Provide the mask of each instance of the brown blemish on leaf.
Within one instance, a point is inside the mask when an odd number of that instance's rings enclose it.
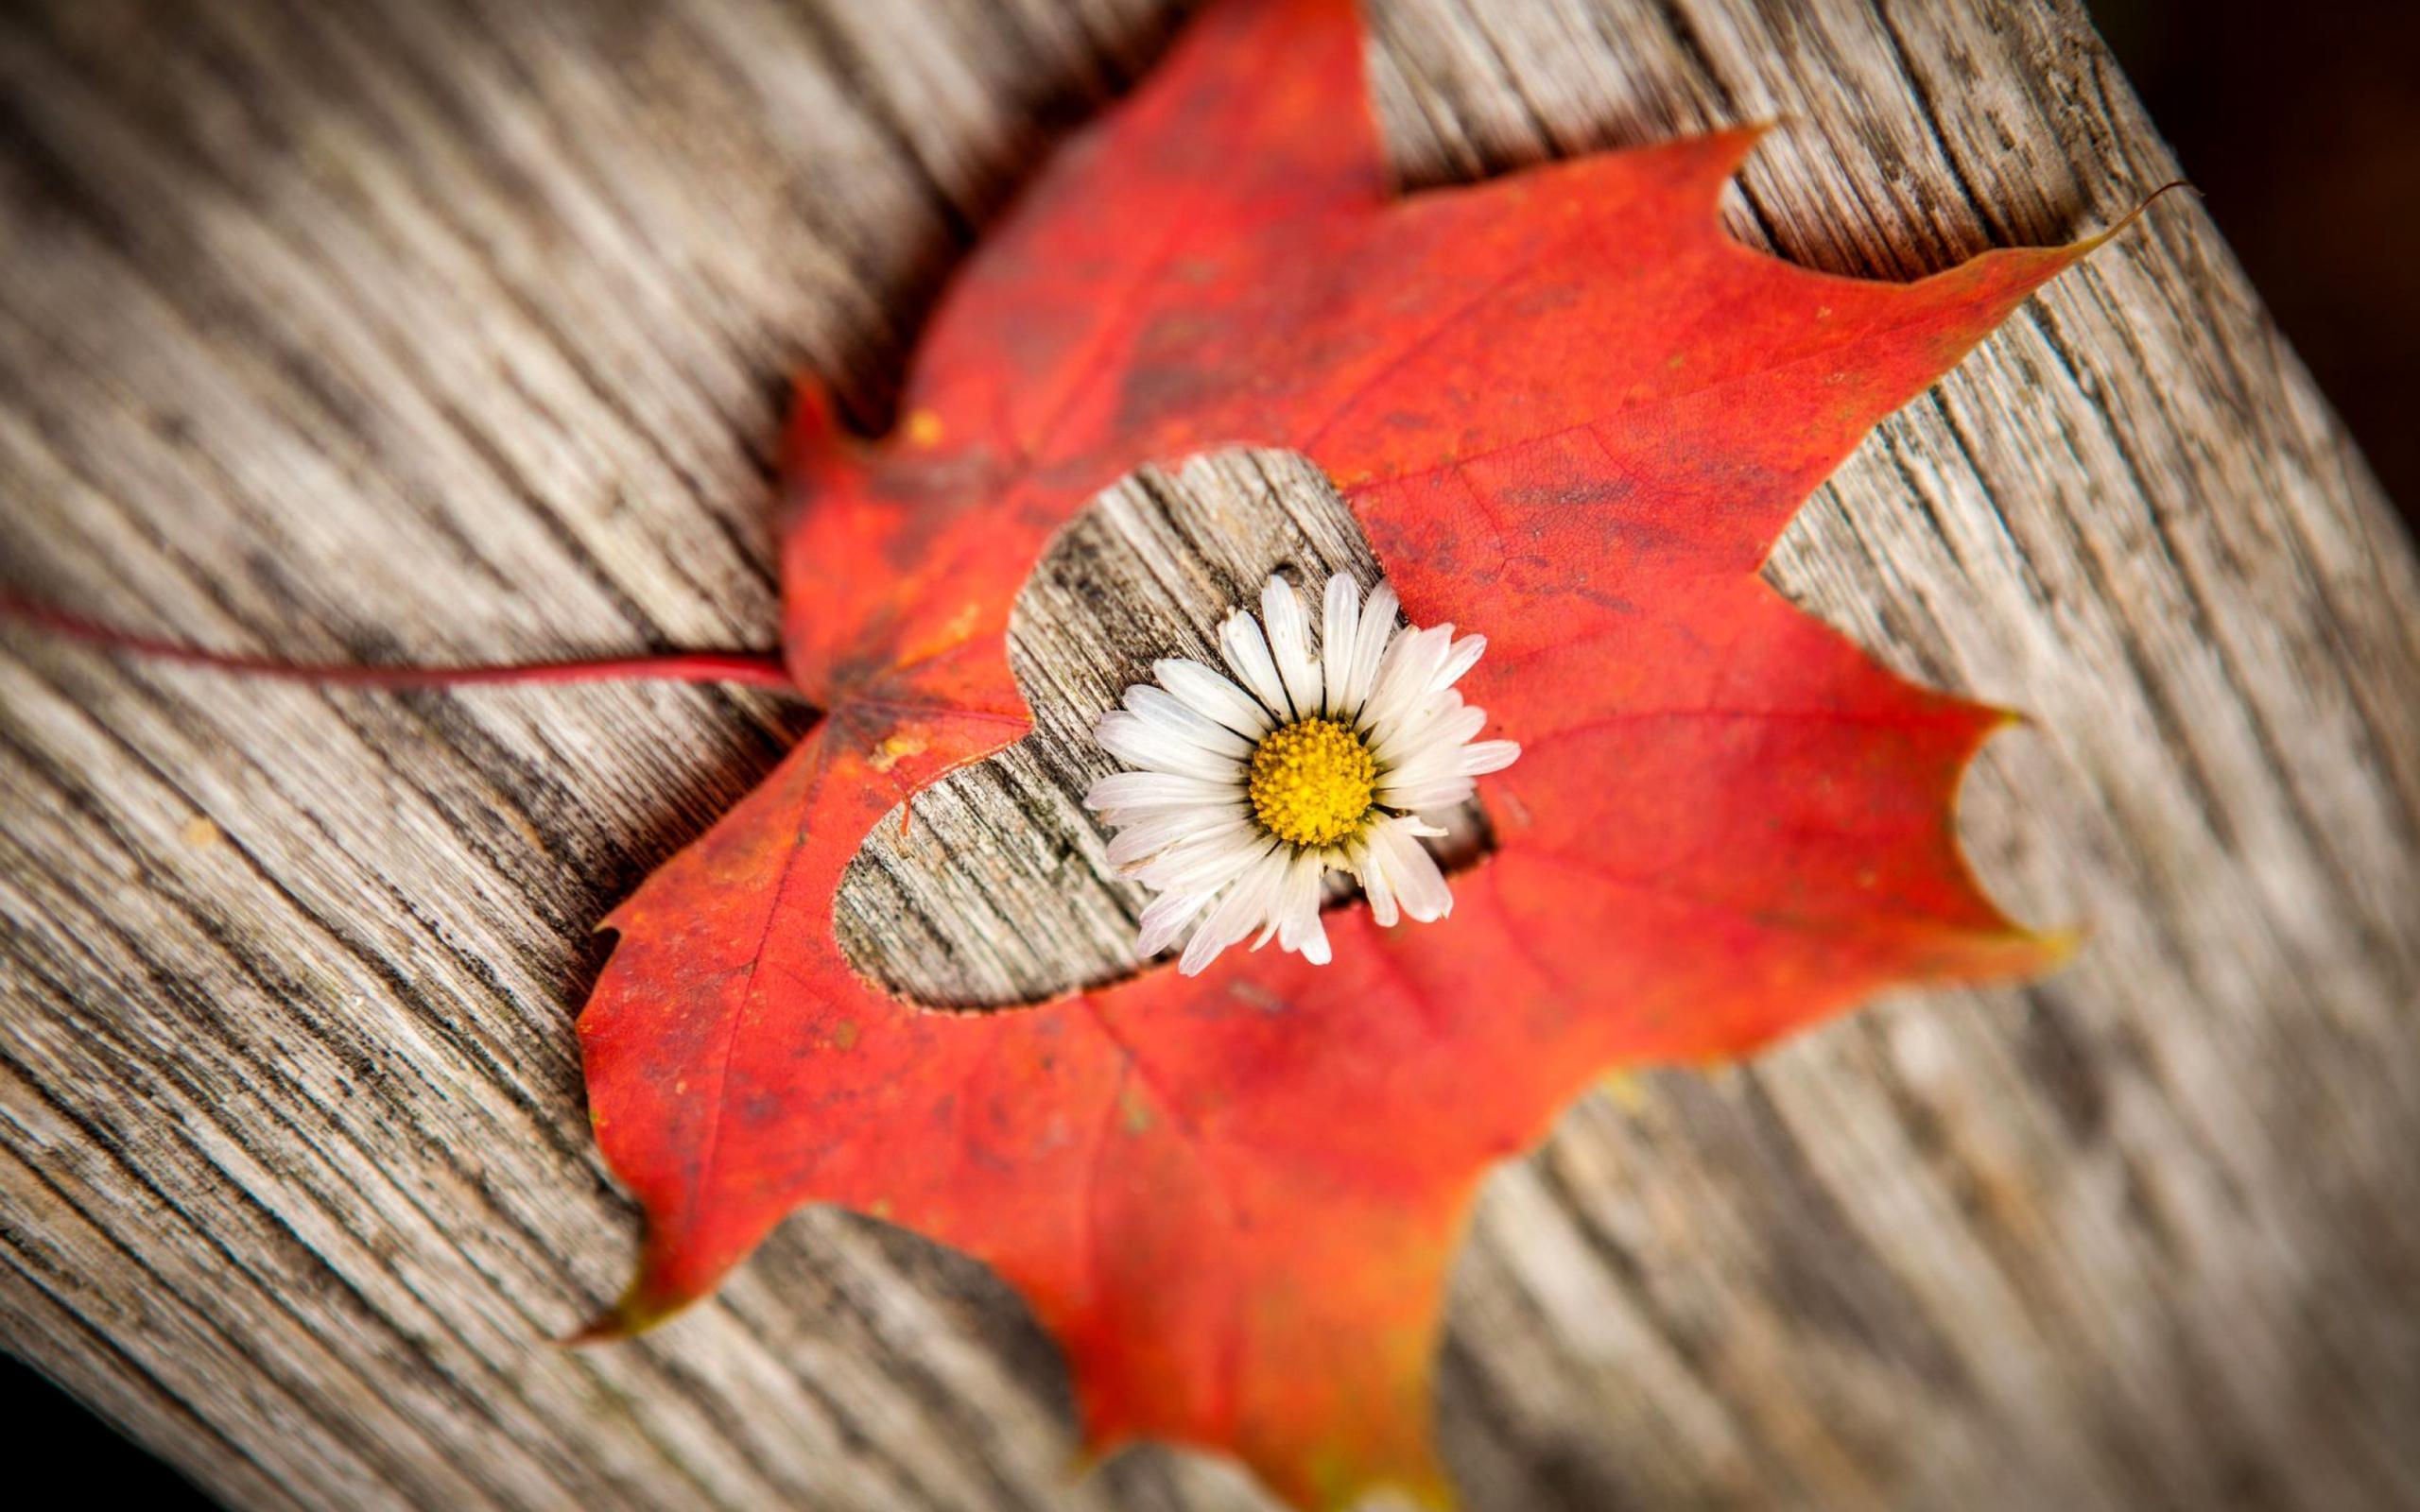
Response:
[[[887,774],[902,760],[923,754],[930,748],[929,742],[922,736],[913,734],[891,734],[880,742],[866,760],[874,772]]]

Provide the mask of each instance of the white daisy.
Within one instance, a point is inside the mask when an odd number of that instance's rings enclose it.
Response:
[[[1380,924],[1444,918],[1453,902],[1442,873],[1419,839],[1446,833],[1427,818],[1470,798],[1476,777],[1507,767],[1520,753],[1512,741],[1473,742],[1486,718],[1452,687],[1484,651],[1483,636],[1453,637],[1453,625],[1397,630],[1397,595],[1383,582],[1364,600],[1351,578],[1338,574],[1326,582],[1322,625],[1314,627],[1296,590],[1273,576],[1262,593],[1262,623],[1241,609],[1222,622],[1218,642],[1233,679],[1187,658],[1155,662],[1156,685],[1135,684],[1096,728],[1096,739],[1113,754],[1139,768],[1096,782],[1084,800],[1118,829],[1107,851],[1112,865],[1159,893],[1142,915],[1138,950],[1153,955],[1193,928],[1179,969],[1191,975],[1254,931],[1321,965],[1331,957],[1320,914],[1324,874],[1332,868],[1357,876]]]

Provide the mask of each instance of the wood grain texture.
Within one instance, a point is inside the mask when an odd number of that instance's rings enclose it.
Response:
[[[2420,582],[2365,472],[2197,206],[2170,199],[1874,438],[1800,518],[1769,571],[1783,589],[1913,676],[2035,715],[1987,755],[1963,814],[1988,877],[2030,918],[2090,919],[2096,940],[2075,969],[2031,990],[1898,999],[1733,1072],[1634,1077],[1575,1109],[1545,1151],[1493,1180],[1455,1287],[1438,1426],[1474,1507],[2394,1507],[2420,1504]],[[239,1507],[1218,1508],[1265,1504],[1225,1467],[1149,1450],[1071,1481],[1066,1387],[1053,1350],[994,1279],[893,1230],[821,1211],[794,1218],[717,1299],[637,1344],[573,1352],[547,1345],[617,1289],[636,1229],[586,1137],[570,1021],[602,954],[588,926],[773,762],[798,715],[756,696],[647,686],[398,696],[317,692],[117,663],[11,632],[0,641],[0,1338]],[[870,418],[940,276],[1051,135],[1147,63],[1171,22],[1150,0],[685,0],[666,6],[48,0],[0,14],[0,582],[222,649],[429,662],[771,641],[767,498],[786,371],[832,373]],[[2177,170],[2077,9],[2062,0],[1377,0],[1374,77],[1402,177],[1417,184],[1745,119],[1779,121],[1726,206],[1737,232],[1819,268],[1897,277],[2106,224]],[[1119,968],[1125,910],[1063,799],[1094,758],[1072,737],[1123,657],[1182,642],[1270,559],[1367,563],[1299,462],[1253,455],[1129,481],[1054,553],[1016,627],[1038,736],[919,810],[933,841],[873,850],[850,885],[851,936],[873,971],[935,1001],[1000,1001]]]

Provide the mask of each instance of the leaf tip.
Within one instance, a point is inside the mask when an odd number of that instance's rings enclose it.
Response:
[[[1061,1473],[1064,1482],[1072,1486],[1089,1478],[1121,1446],[1115,1440],[1095,1437],[1088,1430],[1083,1438],[1068,1451],[1062,1465]]]
[[[2184,192],[2198,199],[2204,198],[2199,188],[2187,180],[2170,180],[2155,188],[2114,225],[2075,244],[2075,252],[2078,257],[2088,254],[2110,242],[2136,224],[2149,210],[2172,192]]]
[[[684,1308],[687,1300],[670,1297],[653,1283],[644,1269],[611,1308],[574,1332],[555,1341],[560,1347],[576,1348],[625,1341],[662,1323]]]
[[[2085,924],[2071,924],[2044,930],[2019,929],[2020,936],[2034,949],[2038,958],[2038,970],[2043,972],[2057,971],[2070,964],[2092,938],[2092,930]]]
[[[1626,1114],[1636,1114],[1644,1109],[1648,1101],[1646,1088],[1637,1070],[1626,1067],[1603,1074],[1598,1080],[1598,1091],[1613,1102]]]
[[[1712,182],[1713,191],[1718,195],[1737,173],[1748,158],[1765,139],[1787,124],[1786,117],[1775,116],[1754,120],[1709,133],[1697,141],[1704,152],[1703,166]]]
[[[829,391],[819,377],[808,371],[802,371],[793,378],[790,412],[783,438],[784,463],[794,464],[819,450],[833,438],[839,427]]]

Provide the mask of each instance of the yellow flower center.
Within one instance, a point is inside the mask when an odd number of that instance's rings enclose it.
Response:
[[[1278,837],[1301,847],[1326,847],[1357,832],[1372,805],[1376,765],[1367,747],[1348,724],[1322,717],[1311,717],[1285,725],[1262,738],[1250,759],[1249,795],[1259,822]]]

